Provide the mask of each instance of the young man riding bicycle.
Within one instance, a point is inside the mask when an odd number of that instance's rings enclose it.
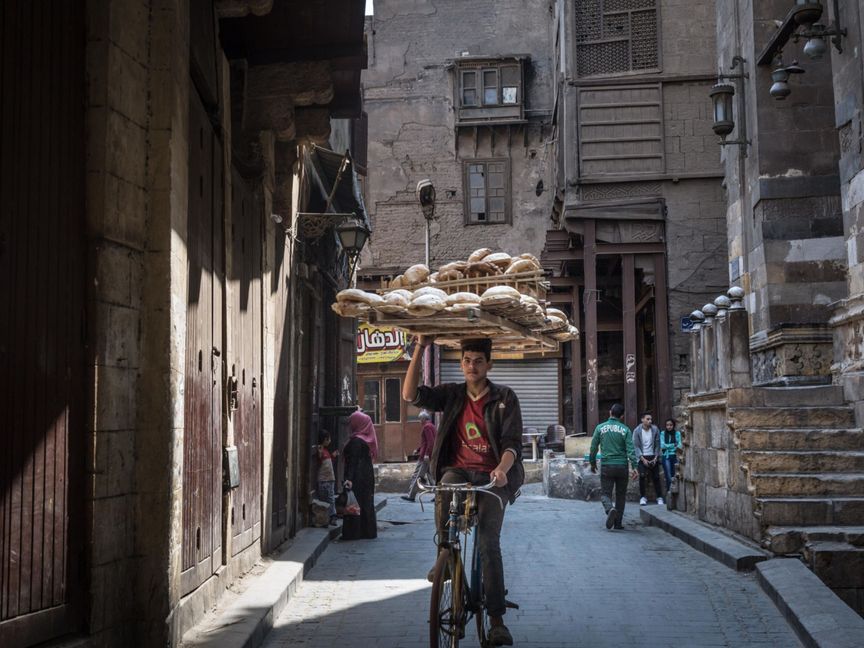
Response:
[[[420,336],[403,383],[403,398],[419,407],[443,413],[430,461],[430,473],[439,484],[458,483],[484,484],[494,480],[496,487],[494,491],[505,501],[513,502],[524,479],[521,454],[522,440],[522,418],[518,398],[510,388],[492,383],[486,376],[491,368],[491,339],[467,339],[461,343],[461,366],[466,382],[444,384],[434,387],[419,386],[419,374],[422,352],[434,340],[427,336]],[[506,611],[503,566],[500,547],[500,534],[505,510],[492,497],[478,499],[478,532],[486,605],[491,624],[489,639],[492,645],[513,645],[512,635],[502,621]],[[447,508],[438,502],[435,506],[439,537],[443,537],[447,518]]]

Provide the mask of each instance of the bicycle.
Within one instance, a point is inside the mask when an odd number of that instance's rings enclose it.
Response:
[[[445,484],[435,486],[419,483],[421,506],[423,496],[441,493],[451,493],[446,543],[439,537],[439,554],[432,572],[432,593],[429,619],[431,648],[458,648],[459,641],[465,637],[465,628],[473,615],[476,622],[477,633],[481,648],[493,648],[488,639],[490,627],[483,590],[479,544],[475,536],[471,542],[472,531],[477,525],[477,509],[475,501],[475,493],[490,495],[496,498],[503,510],[504,504],[500,496],[490,490],[494,487],[494,481],[484,486],[468,484]],[[463,556],[470,553],[471,559],[469,578],[466,582]],[[460,497],[465,494],[463,513],[459,515]],[[518,609],[518,604],[507,601],[507,608]]]

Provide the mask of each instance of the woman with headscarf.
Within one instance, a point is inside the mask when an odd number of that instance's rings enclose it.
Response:
[[[377,522],[374,504],[374,478],[373,461],[378,457],[378,443],[373,422],[368,415],[358,410],[349,417],[350,437],[343,450],[345,487],[352,490],[360,506],[360,516],[345,515],[343,519],[342,540],[362,539],[372,539],[377,537]]]

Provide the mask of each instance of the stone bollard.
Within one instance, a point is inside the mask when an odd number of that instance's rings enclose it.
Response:
[[[749,345],[749,317],[743,305],[744,291],[741,287],[732,287],[726,292],[731,304],[727,314],[729,332],[728,336],[729,342],[729,356],[730,368],[729,387],[748,387],[752,385],[751,368],[751,359]]]

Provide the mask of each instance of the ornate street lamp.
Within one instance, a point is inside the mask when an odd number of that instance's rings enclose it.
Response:
[[[733,85],[729,84],[716,84],[709,93],[714,104],[714,122],[712,127],[715,133],[721,137],[725,143],[727,137],[734,130],[735,124],[733,116],[733,97],[735,93],[735,89]]]
[[[337,225],[335,229],[341,245],[348,259],[348,273],[349,281],[353,276],[359,256],[369,237],[370,232],[363,223],[356,219],[350,219],[344,221]]]
[[[745,98],[746,80],[750,77],[744,67],[745,59],[739,56],[734,56],[729,70],[734,70],[740,66],[741,72],[720,73],[718,77],[719,83],[713,87],[709,93],[713,103],[714,121],[712,127],[715,133],[721,137],[720,146],[735,145],[741,146],[742,154],[746,157],[748,144],[746,122],[746,102]],[[736,125],[733,110],[733,98],[736,94],[736,86],[729,83],[722,83],[723,80],[732,80],[740,85],[739,99],[738,103],[739,135],[736,140],[727,140],[728,136],[732,133]]]

